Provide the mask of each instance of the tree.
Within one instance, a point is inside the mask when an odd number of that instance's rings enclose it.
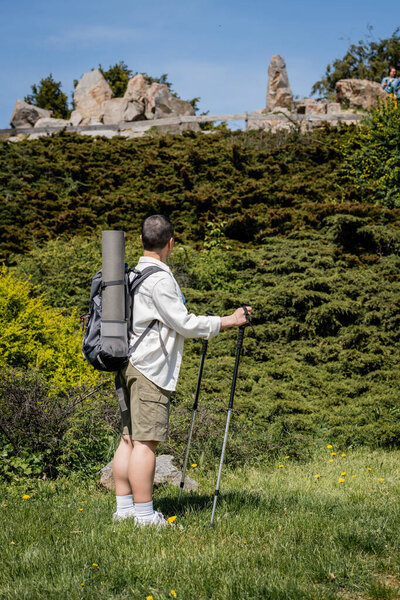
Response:
[[[348,78],[365,79],[380,82],[388,70],[389,66],[394,65],[397,69],[400,65],[400,28],[397,28],[389,38],[377,40],[372,39],[372,27],[368,27],[368,32],[367,41],[361,40],[356,44],[352,44],[346,53],[343,58],[334,60],[332,64],[328,64],[324,77],[313,85],[311,94],[318,94],[323,97],[328,98],[334,94],[337,81]]]
[[[52,72],[48,77],[41,79],[39,85],[33,84],[31,87],[32,93],[24,98],[25,102],[41,108],[53,111],[52,117],[55,118],[67,119],[70,115],[70,110],[68,106],[68,96],[61,91],[61,82],[56,82],[53,78]]]
[[[127,88],[128,81],[132,76],[132,72],[129,68],[124,62],[125,61],[121,61],[112,66],[111,65],[107,71],[105,71],[100,64],[99,69],[110,86],[114,93],[115,97],[123,97]]]

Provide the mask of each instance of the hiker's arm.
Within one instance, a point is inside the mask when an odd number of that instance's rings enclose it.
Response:
[[[246,324],[247,320],[243,307],[239,307],[235,312],[228,316],[221,317],[221,330],[225,330],[225,329]],[[251,316],[251,307],[249,305],[247,309],[249,316]]]
[[[181,298],[178,294],[174,283],[169,275],[168,278],[164,278],[155,284],[152,292],[152,296],[155,306],[161,317],[163,322],[170,328],[176,331],[185,338],[193,338],[197,337],[210,339],[219,333],[221,325],[221,319],[217,316],[197,316],[188,312]]]

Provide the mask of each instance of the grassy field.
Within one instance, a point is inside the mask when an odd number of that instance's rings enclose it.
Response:
[[[165,600],[169,598],[206,600],[305,599],[375,599],[400,597],[400,487],[399,452],[359,449],[345,453],[339,448],[316,447],[314,457],[303,464],[283,455],[277,462],[224,471],[214,529],[208,528],[216,472],[198,467],[189,473],[200,482],[198,494],[186,494],[178,506],[176,488],[162,487],[156,492],[155,505],[168,517],[176,516],[175,522],[163,530],[139,529],[130,521],[116,524],[111,521],[114,504],[113,494],[100,489],[93,483],[39,481],[0,488],[2,497],[0,534],[3,553],[0,589],[0,599],[100,599]]]

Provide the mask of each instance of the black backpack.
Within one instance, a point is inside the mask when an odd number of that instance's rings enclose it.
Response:
[[[81,317],[82,323],[87,316],[87,321],[82,346],[82,352],[85,360],[97,370],[109,372],[119,371],[127,364],[130,356],[135,350],[156,322],[155,319],[150,323],[133,346],[130,347],[126,356],[116,356],[102,349],[101,327],[102,313],[102,291],[106,286],[122,282],[102,282],[102,271],[100,270],[95,275],[92,281],[89,306],[89,312]],[[127,329],[127,339],[132,330],[134,298],[134,293],[137,287],[150,275],[164,269],[154,266],[145,268],[142,272],[136,269],[126,269],[124,281],[125,287],[125,318]]]

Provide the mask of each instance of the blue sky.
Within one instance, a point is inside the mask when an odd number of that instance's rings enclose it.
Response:
[[[156,76],[167,73],[179,95],[186,100],[200,95],[200,110],[216,114],[249,111],[264,107],[269,59],[274,54],[282,54],[285,58],[293,94],[307,97],[314,82],[322,76],[328,63],[344,54],[350,43],[366,37],[368,25],[372,25],[375,38],[387,38],[400,23],[393,20],[398,12],[398,2],[364,0],[327,2],[323,0],[249,1],[172,0],[167,1],[109,0],[59,2],[55,0],[18,1],[0,0],[2,20],[0,79],[0,128],[8,127],[15,100],[30,93],[30,86],[51,72],[57,81],[61,81],[63,91],[71,96],[74,79],[100,64],[106,68],[122,59],[133,70]]]

